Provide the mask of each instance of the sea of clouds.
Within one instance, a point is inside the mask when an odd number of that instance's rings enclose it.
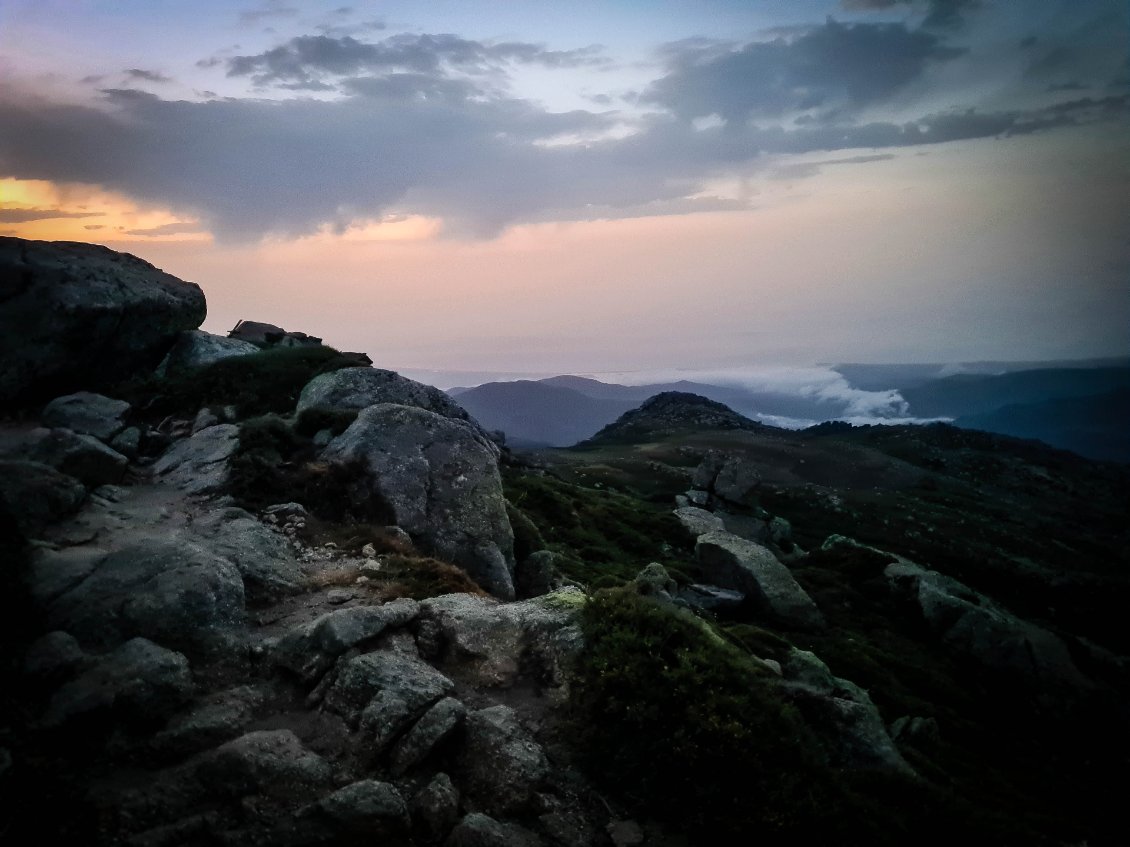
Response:
[[[853,387],[845,377],[830,366],[758,365],[754,366],[705,369],[672,368],[626,371],[614,371],[576,374],[605,382],[631,386],[686,381],[742,390],[755,395],[773,395],[805,401],[806,417],[755,412],[751,415],[765,424],[792,429],[801,429],[824,421],[841,420],[857,425],[927,423],[951,420],[947,418],[918,418],[910,414],[908,404],[897,389],[867,390]],[[471,386],[485,382],[521,379],[539,379],[554,375],[549,373],[501,373],[404,370],[403,375],[446,389],[456,386]]]

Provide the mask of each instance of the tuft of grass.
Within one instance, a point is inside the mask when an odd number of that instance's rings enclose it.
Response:
[[[311,576],[307,582],[307,587],[314,590],[335,587],[345,587],[363,591],[383,601],[405,597],[420,600],[451,593],[467,593],[479,596],[489,595],[461,569],[454,565],[434,558],[416,555],[391,554],[377,558],[381,568],[377,573],[367,572],[363,574],[360,565],[352,564],[345,567],[328,567]],[[363,576],[367,578],[358,584],[358,579]]]

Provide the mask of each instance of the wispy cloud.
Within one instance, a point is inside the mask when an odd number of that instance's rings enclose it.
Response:
[[[172,78],[159,72],[136,68],[124,70],[125,76],[131,80],[149,82],[163,84],[173,82]]]
[[[101,212],[76,212],[59,209],[0,209],[0,223],[23,223],[42,220],[69,218],[78,218],[97,217],[101,216]]]

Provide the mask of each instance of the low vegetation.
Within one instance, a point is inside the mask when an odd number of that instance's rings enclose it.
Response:
[[[276,348],[224,359],[206,366],[164,378],[153,376],[132,380],[113,389],[111,395],[131,402],[141,414],[153,418],[174,415],[191,418],[201,408],[208,406],[234,406],[240,417],[293,411],[302,388],[316,375],[357,365],[357,361],[326,345],[289,348]]]
[[[577,485],[548,474],[533,475],[511,469],[503,476],[507,499],[534,524],[538,533],[536,537],[526,529],[520,536],[527,547],[541,540],[547,548],[561,554],[561,567],[567,577],[590,587],[618,585],[633,579],[644,566],[653,561],[679,569],[686,569],[693,554],[693,539],[672,514],[669,506],[645,502],[628,494]]]

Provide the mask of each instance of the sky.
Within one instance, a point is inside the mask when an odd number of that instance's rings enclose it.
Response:
[[[317,2],[292,0],[0,0],[0,234],[40,239],[91,241],[132,253],[204,288],[210,310],[204,329],[223,334],[241,319],[266,321],[371,355],[376,365],[400,370],[533,373],[743,369],[834,362],[942,362],[1081,358],[1130,354],[1130,5],[1122,0],[700,0]]]

